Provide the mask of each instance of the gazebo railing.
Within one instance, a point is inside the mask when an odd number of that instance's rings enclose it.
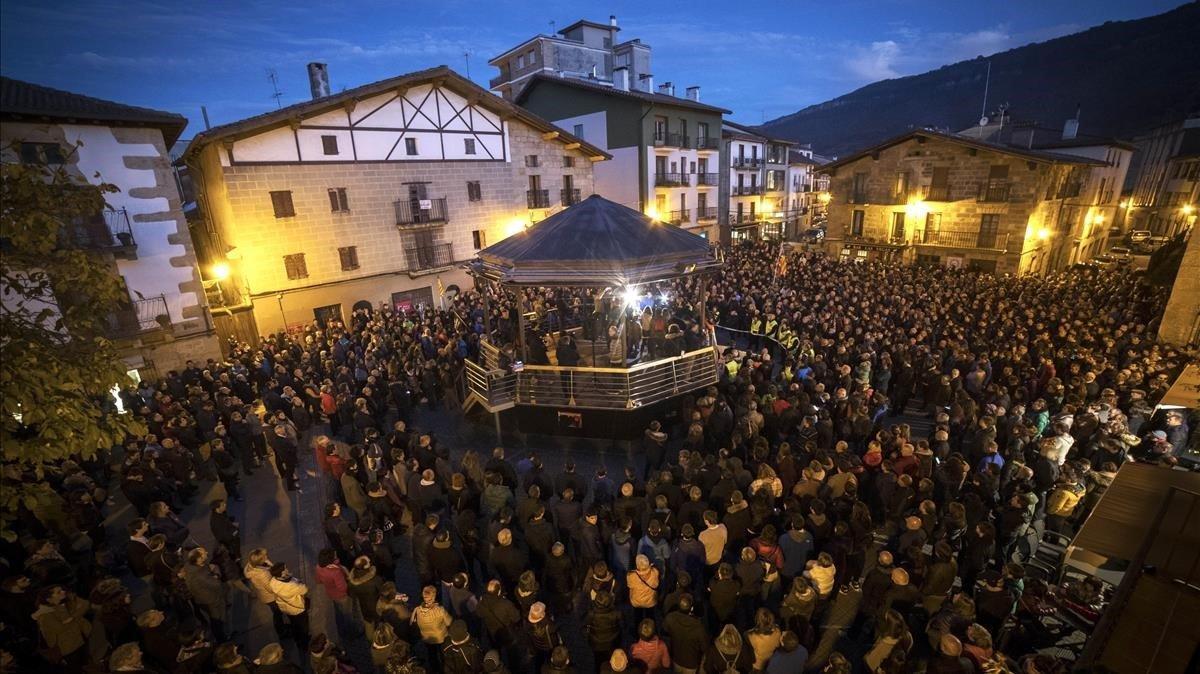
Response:
[[[680,356],[622,368],[527,366],[515,373],[486,368],[487,352],[483,355],[484,365],[468,362],[467,381],[469,391],[493,410],[519,405],[618,410],[630,410],[649,405],[716,383],[718,378],[718,364],[714,347],[706,347]]]

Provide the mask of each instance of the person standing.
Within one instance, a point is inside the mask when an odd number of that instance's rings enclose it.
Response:
[[[315,576],[334,606],[335,618],[339,636],[343,641],[355,638],[363,633],[357,626],[357,616],[355,605],[348,592],[348,572],[340,562],[336,552],[331,547],[320,550]]]
[[[270,587],[280,611],[287,616],[293,632],[292,636],[301,652],[308,648],[309,636],[308,601],[307,597],[308,587],[292,576],[286,565],[281,562],[270,567],[271,578]]]
[[[227,500],[219,499],[211,503],[210,528],[215,540],[229,551],[235,561],[240,562],[242,557],[240,530],[239,525],[228,512]]]
[[[296,491],[299,487],[295,471],[298,459],[298,447],[296,441],[290,437],[286,425],[276,425],[271,442],[271,447],[275,455],[275,461],[281,480],[285,483],[287,491]]]
[[[215,564],[210,563],[208,552],[201,547],[192,550],[188,555],[188,559],[182,573],[184,581],[195,605],[204,617],[216,639],[223,642],[228,638],[225,629],[228,604],[225,588]]]
[[[41,591],[33,617],[37,625],[41,641],[45,645],[42,654],[49,664],[61,667],[64,672],[79,672],[86,663],[88,652],[86,647],[92,624],[86,617],[89,607],[89,603],[60,585],[52,585]]]

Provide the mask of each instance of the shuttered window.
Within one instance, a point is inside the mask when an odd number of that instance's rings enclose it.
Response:
[[[291,191],[271,191],[270,194],[275,218],[293,217],[295,214]]]
[[[359,268],[359,265],[356,246],[349,246],[347,247],[341,247],[338,249],[341,267],[342,271],[351,271]]]
[[[291,280],[303,279],[308,277],[306,262],[304,253],[299,253],[284,256],[285,269],[288,277]]]
[[[347,189],[343,188],[330,188],[328,192],[331,208],[331,212],[349,212]]]

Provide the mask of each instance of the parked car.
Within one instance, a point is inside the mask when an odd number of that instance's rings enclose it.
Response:
[[[1117,259],[1110,255],[1101,255],[1092,259],[1090,263],[1102,268],[1111,268],[1117,264]]]
[[[1127,262],[1133,253],[1133,252],[1129,247],[1115,246],[1108,251],[1108,254],[1116,258]]]
[[[826,232],[824,227],[811,227],[802,234],[802,238],[813,241],[820,241],[825,238]]]
[[[1131,244],[1138,244],[1146,242],[1147,240],[1151,238],[1152,234],[1149,230],[1135,230],[1130,232],[1128,237]]]

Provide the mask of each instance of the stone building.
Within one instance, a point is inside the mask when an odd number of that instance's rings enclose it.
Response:
[[[1194,115],[1183,120],[1159,127],[1136,139],[1137,152],[1130,173],[1130,193],[1125,205],[1127,209],[1125,231],[1146,230],[1155,235],[1172,237],[1195,226],[1200,208],[1200,115]]]
[[[646,92],[655,91],[651,66],[651,47],[636,39],[617,42],[617,34],[620,29],[615,16],[610,16],[608,24],[579,20],[560,30],[553,36],[540,34],[526,40],[489,60],[489,64],[496,67],[500,73],[488,82],[491,90],[507,100],[515,100],[534,75],[543,74],[582,80],[609,87],[616,86],[614,75],[620,68],[629,79],[629,88]]]
[[[1123,170],[1114,173],[1113,166],[1127,166],[1130,150],[1111,146],[1102,157],[992,143],[963,135],[916,129],[823,166],[821,172],[831,177],[826,252],[852,259],[896,258],[918,263],[967,267],[995,273],[1025,274],[1059,270],[1103,252],[1117,205],[1110,193],[1123,179]]]
[[[62,168],[80,183],[115,185],[119,191],[105,195],[107,208],[90,219],[69,225],[69,240],[101,257],[128,290],[128,299],[109,320],[110,332],[128,366],[140,376],[153,377],[184,366],[188,359],[201,361],[221,354],[205,300],[195,255],[168,153],[188,123],[181,115],[117,103],[6,78],[0,80],[0,159],[5,162],[40,163]]]
[[[609,199],[715,240],[720,207],[721,131],[722,115],[730,111],[700,102],[700,87],[688,87],[685,97],[676,97],[674,87],[669,81],[651,93],[630,88],[628,75],[623,68],[616,68],[616,85],[609,87],[582,80],[540,74],[530,78],[515,102],[610,154],[612,159],[595,167],[596,192]]]
[[[196,136],[183,156],[196,187],[213,260],[206,260],[206,275],[219,290],[224,313],[240,317],[229,332],[251,337],[330,318],[344,319],[357,307],[434,305],[444,293],[467,287],[468,278],[458,264],[473,257],[475,252],[593,193],[593,162],[605,159],[606,153],[484,90],[443,66],[384,80],[329,95],[323,77],[314,77],[314,99],[207,131]],[[323,72],[323,64],[312,64],[310,70]]]

